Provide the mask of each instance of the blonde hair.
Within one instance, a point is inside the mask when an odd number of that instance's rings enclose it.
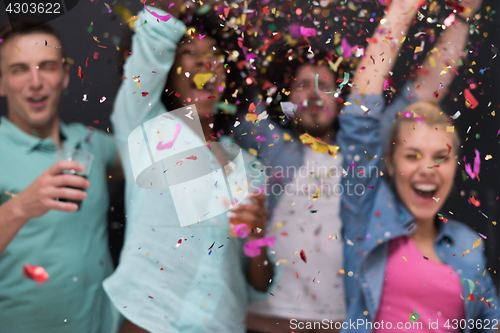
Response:
[[[402,123],[424,123],[428,126],[433,126],[437,125],[446,126],[450,126],[449,118],[438,106],[425,102],[416,102],[406,107],[403,111],[398,113],[395,122],[392,127],[390,135],[390,146],[387,151],[387,156],[392,160],[395,149],[395,147],[399,140],[399,134]],[[457,132],[453,130],[453,132],[449,132],[452,140],[452,147],[454,151],[459,145],[459,138]]]

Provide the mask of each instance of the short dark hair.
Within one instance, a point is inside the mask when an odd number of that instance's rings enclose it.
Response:
[[[344,59],[339,63],[336,71],[330,66],[330,62],[335,64],[340,57],[335,51],[331,51],[323,48],[298,45],[289,49],[278,43],[270,47],[267,53],[272,55],[272,59],[267,63],[262,63],[260,70],[260,82],[262,87],[268,81],[277,87],[274,94],[270,96],[272,101],[267,109],[270,117],[274,119],[282,126],[286,128],[290,128],[293,122],[288,119],[283,117],[283,113],[281,110],[280,102],[284,102],[289,100],[289,91],[298,70],[304,65],[323,66],[329,67],[334,75],[334,80],[342,78],[345,72],[349,73],[351,69],[351,59]],[[347,86],[340,93],[340,97],[343,98],[349,93]],[[333,128],[338,129],[338,124],[336,121]],[[288,94],[282,92],[288,90]],[[265,72],[261,69],[265,68]]]
[[[56,37],[59,41],[61,45],[59,49],[61,53],[62,58],[65,59],[66,57],[66,52],[61,38],[57,31],[48,24],[40,20],[32,18],[20,17],[14,19],[10,22],[3,23],[0,27],[0,40],[3,40],[0,44],[0,48],[10,39],[16,36],[22,35],[26,35],[38,33],[44,33]]]

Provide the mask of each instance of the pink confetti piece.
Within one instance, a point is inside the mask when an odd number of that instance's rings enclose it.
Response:
[[[352,50],[357,51],[357,46],[352,47],[350,46],[345,38],[343,38],[341,43],[342,53],[343,57],[347,58],[351,57],[352,53]]]
[[[482,238],[486,239],[488,238],[484,235],[480,233],[479,234]]]
[[[196,162],[197,158],[195,155],[192,155],[192,156],[184,158],[177,162],[176,161],[176,165],[182,165],[182,163],[186,160],[190,159],[191,160],[195,160]]]
[[[455,20],[455,15],[456,14],[452,13],[444,20],[444,25],[447,27],[451,26]]]
[[[39,284],[43,284],[44,283],[49,279],[49,275],[48,274],[43,267],[39,266],[35,266],[28,264],[23,267],[23,274],[34,281]]]
[[[312,36],[316,36],[316,29],[314,28],[306,28],[301,26],[300,29],[301,36],[302,35],[307,37]]]
[[[465,163],[465,170],[469,176],[473,179],[474,179],[479,175],[480,169],[480,155],[478,150],[476,149],[475,151],[476,155],[474,161],[474,169],[472,172],[471,166],[469,163]],[[466,162],[466,158],[464,155],[464,162]]]
[[[175,132],[173,140],[170,141],[164,144],[163,145],[163,141],[160,141],[157,146],[157,150],[161,150],[168,149],[172,148],[179,135],[182,128],[182,124],[178,124],[180,123],[176,124],[176,132]]]
[[[160,15],[155,12],[149,10],[145,4],[145,9],[152,15],[162,21],[168,21],[171,17],[171,15],[167,13],[167,15]]]
[[[248,225],[244,223],[240,223],[236,225],[235,224],[234,231],[239,238],[245,238],[249,235],[250,231],[250,229]]]
[[[271,237],[266,237],[245,243],[244,248],[244,253],[249,257],[256,257],[260,255],[261,253],[261,247],[266,246],[273,247],[276,241],[275,236],[269,236]]]

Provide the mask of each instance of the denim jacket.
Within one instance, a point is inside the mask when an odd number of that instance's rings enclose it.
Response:
[[[390,240],[399,237],[409,235],[416,230],[417,226],[414,222],[414,218],[383,179],[379,178],[378,169],[386,146],[380,138],[379,131],[389,132],[385,121],[379,119],[386,116],[381,113],[385,106],[382,96],[349,96],[340,119],[340,130],[337,138],[344,155],[343,168],[348,171],[342,181],[344,188],[351,189],[351,194],[343,195],[342,200],[341,218],[343,223],[345,282],[348,310],[344,332],[353,330],[357,333],[371,331],[366,325],[357,326],[352,323],[362,319],[373,323],[379,307],[383,287]],[[489,274],[482,246],[471,249],[479,235],[464,224],[449,219],[446,224],[439,220],[438,235],[434,243],[434,249],[442,262],[451,266],[461,279],[467,328],[463,332],[472,332],[481,330],[469,329],[469,320],[500,319],[500,313],[496,291]],[[475,301],[468,299],[470,292],[470,280],[475,287],[473,291]],[[361,109],[361,105],[369,106],[369,113]],[[364,174],[359,173],[360,167],[364,167]],[[398,112],[397,108],[392,108],[391,112]],[[463,257],[463,251],[471,250]],[[482,299],[489,300],[489,306]]]

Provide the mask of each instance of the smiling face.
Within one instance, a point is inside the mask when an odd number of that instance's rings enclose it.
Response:
[[[298,68],[296,75],[296,80],[292,83],[290,97],[290,101],[298,106],[295,115],[300,131],[305,131],[314,136],[322,137],[324,133],[332,128],[333,123],[337,116],[337,102],[333,93],[326,94],[337,89],[334,73],[325,65],[320,66],[309,64],[305,64]],[[316,89],[315,78],[318,74],[318,87]]]
[[[46,33],[35,33],[15,36],[2,43],[0,49],[0,96],[7,98],[8,116],[12,122],[25,131],[29,132],[34,129],[44,129],[50,126],[57,117],[62,90],[68,86],[69,78],[69,68],[64,66],[61,50],[49,46],[58,46],[62,43],[54,36]]]
[[[168,87],[179,93],[178,101],[185,105],[195,104],[199,115],[212,114],[215,105],[220,99],[220,95],[224,92],[225,86],[225,80],[224,57],[219,46],[213,38],[206,36],[200,40],[186,37],[179,44],[176,53],[176,58],[169,77]]]
[[[415,217],[416,220],[426,220],[433,219],[446,200],[452,187],[457,164],[455,143],[451,134],[446,132],[446,125],[442,124],[433,125],[404,121],[399,124],[398,138],[391,157],[387,158],[389,173],[394,177],[397,192],[402,201]]]

